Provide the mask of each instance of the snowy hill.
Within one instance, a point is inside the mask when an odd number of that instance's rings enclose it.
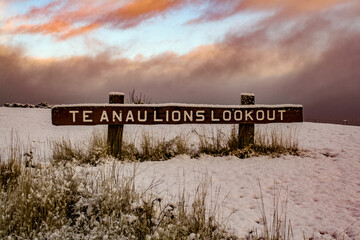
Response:
[[[294,233],[294,239],[301,239],[313,236],[317,239],[334,239],[337,234],[339,239],[360,239],[360,127],[314,123],[297,123],[295,124],[274,124],[255,126],[266,130],[273,128],[284,130],[291,129],[296,133],[300,148],[304,150],[301,156],[282,156],[278,158],[272,158],[265,156],[246,159],[239,159],[232,156],[222,157],[202,156],[198,159],[192,159],[188,156],[180,156],[167,161],[155,162],[145,162],[136,164],[138,174],[137,178],[139,187],[148,185],[154,180],[162,181],[155,189],[159,195],[171,199],[177,195],[180,187],[185,185],[190,194],[206,175],[211,180],[212,200],[221,204],[222,215],[228,228],[240,237],[253,228],[260,228],[261,222],[261,204],[259,191],[258,180],[261,184],[267,213],[271,213],[272,199],[274,185],[282,200],[287,198],[287,217],[291,222]],[[58,127],[51,125],[50,109],[17,109],[0,107],[0,157],[5,159],[10,150],[11,145],[17,144],[24,152],[32,150],[37,161],[47,161],[51,156],[51,144],[53,140],[64,138],[80,143],[86,143],[87,139],[95,129],[106,130],[104,126],[89,127],[85,126],[72,126]],[[141,132],[146,131],[153,135],[167,138],[181,133],[189,134],[189,141],[196,143],[196,137],[191,136],[191,131],[196,128],[202,131],[209,131],[220,126],[188,125],[184,126],[125,126],[125,138],[136,141]],[[106,163],[95,168],[107,168]],[[125,166],[133,166],[133,163],[125,163]],[[231,126],[221,126],[225,130]]]

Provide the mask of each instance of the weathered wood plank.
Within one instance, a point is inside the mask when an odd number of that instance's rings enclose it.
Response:
[[[98,105],[94,104],[92,105],[61,105],[52,107],[52,123],[55,125],[95,125],[102,124],[106,125],[131,124],[142,124],[146,125],[157,124],[256,124],[296,122],[303,122],[303,109],[301,105],[246,105],[240,106],[238,105],[230,106],[179,104],[144,104],[140,105],[130,104],[112,104]]]

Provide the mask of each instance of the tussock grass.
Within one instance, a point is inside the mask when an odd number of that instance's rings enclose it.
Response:
[[[11,157],[6,161],[2,160],[0,156],[0,185],[2,190],[6,192],[6,191],[10,190],[16,186],[17,184],[18,179],[22,172],[21,161],[20,161],[16,158]]]
[[[78,164],[82,164],[97,165],[102,162],[105,157],[108,157],[107,152],[107,145],[106,134],[99,131],[94,131],[91,137],[87,146],[84,146],[77,144],[72,143],[70,140],[62,139],[53,142],[52,146],[53,154],[52,163],[57,164],[71,162]]]
[[[273,129],[269,131],[264,130],[255,132],[255,144],[239,150],[238,129],[234,125],[229,131],[225,132],[219,128],[200,132],[194,129],[191,133],[198,137],[198,145],[195,147],[189,143],[189,136],[179,135],[170,139],[165,137],[159,138],[152,136],[145,131],[136,145],[134,142],[123,142],[121,159],[127,161],[162,161],[170,159],[178,155],[186,154],[194,158],[198,158],[202,154],[217,156],[222,156],[233,155],[242,158],[247,158],[255,156],[266,155],[273,157],[277,157],[284,154],[299,155],[300,151],[296,138],[296,131],[289,129],[287,132],[280,129]],[[107,141],[106,134],[99,131],[94,131],[87,146],[87,147],[74,144],[69,140],[62,139],[53,143],[53,162],[56,164],[70,162],[81,164],[97,165],[102,162],[105,158],[109,158],[107,148]]]
[[[218,156],[229,155],[230,150],[226,144],[225,139],[225,134],[222,132],[218,130],[212,130],[210,134],[210,136],[208,136],[204,133],[200,133],[193,129],[193,133],[197,135],[199,139],[199,143],[197,155],[201,154],[205,154]]]
[[[177,136],[171,139],[167,140],[164,138],[157,138],[151,137],[149,133],[143,133],[140,143],[139,147],[137,147],[132,143],[125,143],[123,147],[123,158],[126,159],[136,161],[160,161],[167,160],[176,156],[176,155],[187,154],[191,151],[190,150],[187,144],[187,139],[183,136]]]
[[[255,134],[254,144],[242,149],[238,149],[239,143],[238,134],[238,130],[236,126],[233,126],[228,133],[225,133],[219,129],[213,130],[210,134],[206,133],[199,133],[195,130],[192,131],[199,137],[199,143],[198,154],[205,154],[217,156],[235,155],[240,158],[247,158],[262,155],[267,155],[273,157],[277,157],[283,154],[299,155],[300,151],[298,147],[298,143],[296,139],[296,132],[290,129],[286,132],[279,129],[273,129],[269,131],[257,130]]]
[[[141,137],[139,146],[135,146],[135,143],[124,142],[122,148],[122,155],[121,159],[128,161],[160,161],[167,160],[176,156],[177,155],[192,153],[188,146],[187,139],[183,136],[177,136],[171,139],[167,140],[164,138],[154,138],[148,133],[143,133],[142,137]],[[108,155],[106,134],[99,132],[93,132],[89,142],[86,146],[72,143],[70,140],[63,139],[53,142],[53,157],[52,162],[55,164],[59,164],[74,163],[80,165],[86,164],[95,166],[103,162],[107,158],[112,158]]]
[[[199,137],[199,143],[198,154],[205,154],[217,156],[222,156],[231,155],[233,152],[238,150],[238,139],[237,130],[234,125],[229,132],[224,132],[219,128],[211,130],[210,136],[206,133],[199,134],[195,129],[193,132]]]
[[[22,166],[22,158],[23,160],[22,150],[19,144],[19,141],[18,136],[12,129],[11,134],[10,145],[8,154],[8,158],[6,160],[1,158],[1,155],[0,158],[0,182],[1,190],[6,191],[10,190],[16,186],[18,181],[18,179],[22,172],[23,171]],[[30,164],[27,161],[26,164]]]
[[[258,130],[255,134],[255,141],[254,150],[259,153],[276,157],[282,154],[299,155],[300,151],[298,146],[297,135],[297,131],[293,129],[289,129],[285,131],[281,129],[272,129],[269,131],[260,131]]]
[[[211,215],[206,206],[207,198],[207,190],[206,185],[201,183],[196,191],[193,202],[186,202],[184,197],[175,202],[170,203],[155,196],[150,192],[155,183],[151,184],[146,190],[135,189],[136,167],[129,171],[121,164],[114,162],[94,171],[88,168],[79,168],[72,165],[51,165],[36,168],[26,167],[19,161],[15,161],[21,171],[16,170],[10,161],[3,161],[2,166],[17,174],[16,181],[1,182],[0,201],[0,238],[27,239],[96,239],[105,237],[112,239],[233,239],[216,220],[216,215]],[[181,196],[185,196],[185,190]]]

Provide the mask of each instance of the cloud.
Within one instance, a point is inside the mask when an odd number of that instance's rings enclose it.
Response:
[[[296,73],[289,75],[287,79],[278,87],[277,93],[284,92],[288,93],[287,99],[290,101],[298,99],[302,99],[302,103],[309,108],[306,111],[308,119],[324,121],[330,121],[333,119],[343,120],[348,119],[356,120],[360,126],[360,112],[356,110],[360,105],[360,97],[359,93],[360,87],[360,71],[357,69],[360,63],[360,47],[358,43],[360,40],[360,34],[355,35],[342,32],[335,33],[340,34],[341,38],[337,39],[330,49],[322,54],[318,60],[312,64]]]
[[[17,18],[29,19],[33,18],[46,16],[54,13],[57,9],[57,7],[61,5],[67,1],[61,0],[54,0],[56,1],[51,1],[46,5],[42,7],[32,7],[27,13],[22,16],[17,16]]]
[[[351,123],[360,124],[360,114],[357,110],[360,104],[360,73],[359,69],[360,63],[360,31],[352,19],[360,13],[358,3],[333,9],[330,16],[328,11],[304,16],[297,21],[283,22],[283,15],[278,18],[274,15],[269,22],[264,21],[248,34],[230,33],[217,43],[199,47],[184,55],[166,53],[147,59],[137,59],[115,58],[107,51],[94,57],[82,56],[60,59],[35,59],[27,57],[25,51],[0,44],[0,104],[6,102],[34,102],[47,101],[51,103],[67,103],[106,102],[108,93],[112,91],[122,91],[127,93],[133,89],[143,92],[155,102],[172,102],[234,104],[239,103],[240,92],[254,92],[258,103],[270,104],[277,103],[296,103],[304,105],[305,120],[332,121],[340,121],[346,118]]]
[[[317,0],[307,1],[289,0],[285,1],[277,0],[210,0],[206,1],[196,0],[130,0],[126,1],[106,0],[72,1],[66,0],[53,0],[46,5],[41,7],[32,7],[26,14],[14,16],[8,19],[4,28],[8,33],[17,34],[21,33],[51,35],[55,37],[59,40],[64,40],[90,32],[103,27],[118,29],[126,29],[135,27],[149,19],[160,16],[164,16],[169,13],[179,10],[187,6],[194,6],[200,10],[200,16],[189,21],[191,24],[212,21],[218,21],[236,14],[249,11],[266,11],[275,12],[272,18],[266,18],[265,22],[293,19],[306,14],[316,14],[324,12],[343,5],[350,4],[360,6],[360,3],[356,0]]]
[[[137,0],[121,7],[114,11],[107,14],[98,21],[105,23],[110,23],[113,27],[118,28],[124,29],[134,27],[138,25],[142,22],[157,15],[166,13],[167,11],[172,10],[184,5],[184,1],[180,0]]]
[[[120,29],[125,29],[135,27],[148,19],[165,14],[170,11],[177,9],[187,4],[187,1],[177,0],[137,0],[127,1],[124,5],[123,1],[109,0],[99,1],[101,0],[81,1],[56,0],[42,7],[33,7],[28,12],[23,15],[14,16],[7,21],[9,26],[13,26],[9,32],[15,34],[21,33],[51,35],[56,37],[60,40],[63,40],[89,32],[101,27],[108,27]]]
[[[279,45],[271,44],[258,48],[256,39],[263,39],[266,35],[263,30],[243,37],[229,35],[222,43],[199,47],[188,54],[180,56],[172,53],[162,54],[147,60],[113,59],[108,53],[100,54],[94,57],[74,57],[60,60],[52,59],[43,60],[28,58],[21,49],[16,49],[4,46],[0,46],[0,70],[3,74],[0,79],[0,103],[9,102],[34,102],[47,101],[53,103],[107,102],[108,91],[122,91],[127,93],[133,89],[144,93],[156,102],[174,102],[232,104],[239,103],[240,92],[255,92],[258,103],[272,104],[277,103],[295,103],[304,104],[306,120],[332,121],[346,119],[353,123],[360,120],[358,109],[360,102],[358,91],[360,87],[360,73],[358,69],[360,62],[359,34],[333,31],[334,35],[341,36],[322,52],[312,55],[312,50],[307,49],[310,36],[304,35],[289,36]],[[303,31],[309,32],[312,28],[311,23]],[[299,36],[296,42],[289,39]]]
[[[217,0],[210,0],[208,6],[201,16],[197,18],[190,20],[189,23],[199,23],[211,21],[218,21],[236,14],[247,11],[268,11],[277,12],[276,17],[281,17],[292,18],[297,17],[304,14],[310,14],[316,12],[327,10],[332,7],[336,6],[340,4],[351,3],[357,4],[357,2],[353,0],[316,0],[308,1],[288,0],[284,1],[280,0]]]

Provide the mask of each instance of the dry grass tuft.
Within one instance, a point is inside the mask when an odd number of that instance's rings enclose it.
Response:
[[[271,157],[276,157],[282,154],[299,155],[300,151],[298,146],[297,135],[297,131],[289,128],[287,132],[281,129],[272,129],[269,131],[257,131],[255,135],[255,144],[254,148],[256,152],[259,152],[263,154],[273,156]]]
[[[12,189],[13,188],[17,185],[18,179],[22,172],[23,171],[21,161],[22,163],[22,157],[21,149],[19,145],[18,137],[12,130],[11,135],[11,141],[10,150],[8,154],[9,155],[7,160],[3,160],[0,155],[0,184],[1,190],[5,191],[5,192]],[[28,164],[30,163],[25,163]]]
[[[89,143],[87,147],[82,146],[78,144],[74,144],[69,140],[62,139],[54,142],[52,147],[53,151],[53,155],[52,162],[55,164],[59,164],[63,163],[70,162],[78,164],[87,164],[95,166],[102,162],[107,156],[107,145],[106,134],[98,131],[94,131],[90,139]]]
[[[159,138],[151,137],[148,133],[144,133],[141,138],[140,143],[137,148],[134,143],[129,143],[125,142],[123,145],[122,154],[122,159],[133,161],[162,161],[170,159],[178,155],[185,154],[189,154],[190,150],[187,143],[187,139],[182,136],[177,136],[171,139],[167,140],[164,138]]]
[[[279,129],[272,129],[269,134],[268,132],[256,131],[255,136],[254,144],[242,149],[238,148],[239,144],[237,127],[233,126],[229,133],[224,133],[219,129],[213,130],[210,134],[206,133],[200,134],[196,130],[192,131],[199,137],[199,143],[198,154],[206,154],[216,156],[234,155],[242,159],[262,155],[267,155],[273,157],[277,157],[283,154],[299,155],[300,151],[298,147],[298,143],[296,139],[296,131],[289,130],[287,133]]]
[[[11,158],[7,161],[3,161],[0,156],[0,186],[2,190],[6,192],[12,190],[17,185],[18,179],[22,172],[21,161],[20,161],[15,158]]]

